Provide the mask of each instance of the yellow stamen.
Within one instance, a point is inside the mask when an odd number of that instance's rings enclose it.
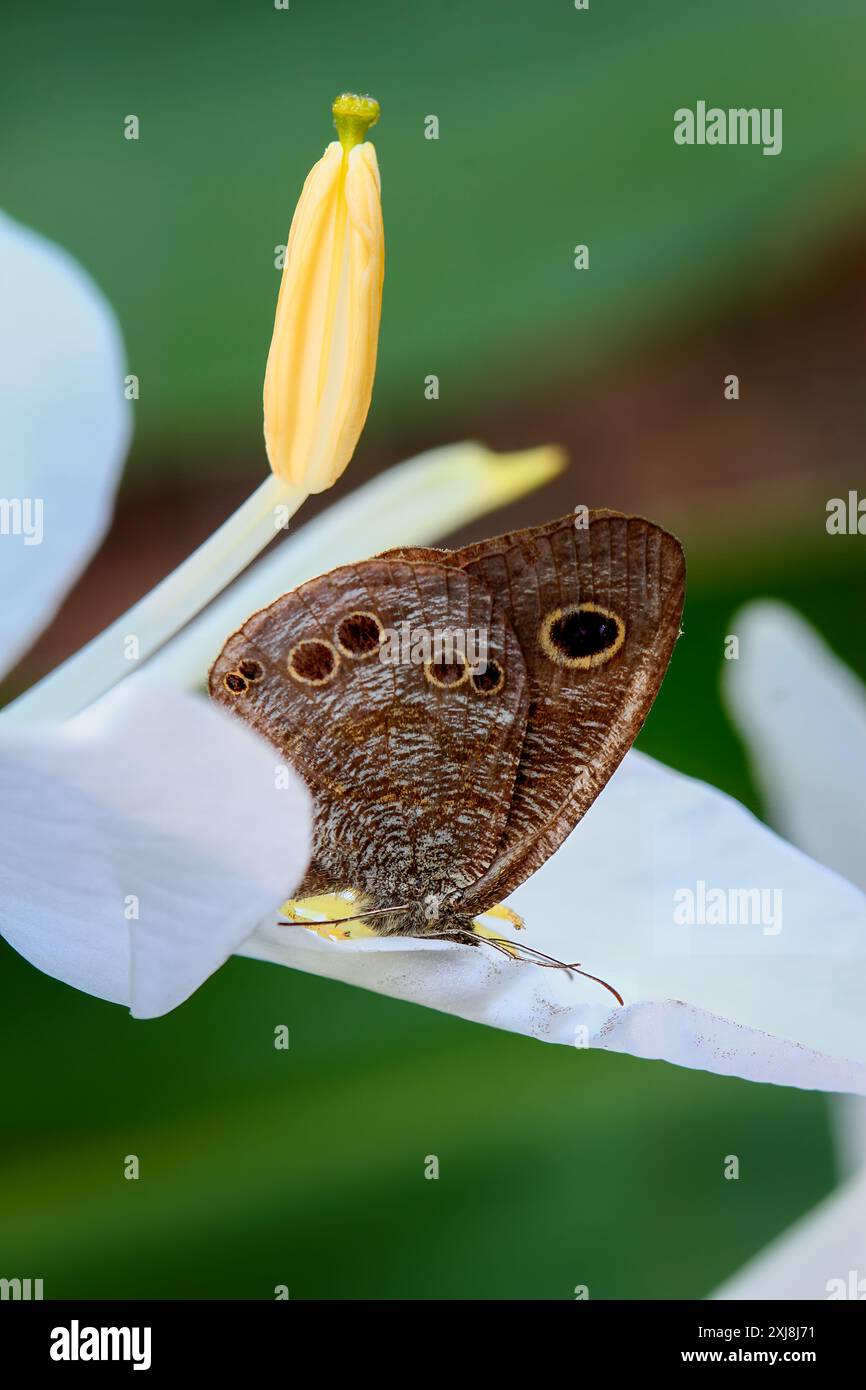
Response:
[[[378,168],[374,146],[363,142],[366,131],[378,118],[379,106],[371,97],[339,96],[333,108],[340,141],[333,141],[308,176],[291,225],[263,392],[265,441],[270,466],[277,477],[311,494],[330,488],[351,460],[369,408],[376,365],[384,267],[384,241]]]
[[[356,145],[363,141],[369,128],[378,122],[380,114],[380,104],[372,97],[345,93],[336,98],[332,106],[333,120],[346,155]]]

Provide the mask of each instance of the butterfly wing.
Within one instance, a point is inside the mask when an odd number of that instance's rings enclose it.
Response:
[[[519,531],[439,556],[439,563],[449,563],[483,580],[507,611],[523,650],[529,682],[529,713],[509,817],[496,860],[463,897],[468,912],[479,912],[505,897],[546,860],[570,833],[618,766],[642,726],[664,677],[678,633],[684,595],[685,565],[680,542],[660,528],[640,518],[599,511],[590,513],[586,526],[578,526],[574,516]],[[434,551],[405,553],[429,558]]]
[[[427,892],[462,890],[483,875],[493,861],[506,827],[524,732],[528,699],[525,665],[514,630],[482,578],[448,565],[376,559],[341,568],[304,584],[251,617],[225,644],[210,673],[210,693],[269,739],[304,778],[313,793],[316,809],[313,864],[304,892],[358,887],[377,907],[418,900]],[[488,633],[488,676],[474,676],[457,661],[449,667],[426,660],[423,645],[416,646],[416,659],[383,662],[383,635],[394,656],[394,638],[411,640],[398,655],[411,656],[411,641],[418,632],[435,633],[448,629]],[[503,673],[497,689],[490,688],[495,671]]]

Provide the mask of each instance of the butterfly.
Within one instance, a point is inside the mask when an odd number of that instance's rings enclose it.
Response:
[[[311,863],[296,897],[349,893],[379,934],[446,937],[478,944],[477,918],[489,912],[544,863],[576,826],[630,748],[658,692],[680,630],[686,569],[682,549],[675,537],[642,518],[602,510],[569,516],[453,550],[400,548],[311,579],[253,615],[227,640],[210,672],[209,693],[266,737],[308,784],[315,806]],[[483,634],[483,657],[452,640],[454,634]],[[435,635],[451,632],[452,642],[437,649]]]

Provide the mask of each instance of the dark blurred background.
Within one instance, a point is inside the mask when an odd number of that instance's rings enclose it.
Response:
[[[49,631],[7,685],[19,689],[107,623],[201,540],[262,479],[261,386],[279,277],[273,263],[306,173],[330,137],[329,101],[342,89],[370,90],[383,106],[373,138],[382,168],[387,250],[382,336],[374,405],[354,463],[333,493],[309,503],[304,518],[390,464],[437,443],[470,436],[507,450],[554,440],[568,446],[572,466],[556,484],[460,534],[460,540],[546,519],[583,502],[643,512],[682,535],[691,572],[684,638],[639,746],[757,806],[744,756],[720,708],[717,680],[732,612],[748,597],[773,594],[796,604],[863,675],[864,540],[825,532],[826,501],[864,483],[862,347],[866,325],[866,125],[862,112],[866,9],[856,1],[734,0],[724,5],[547,2],[292,3],[287,12],[266,3],[4,4],[0,91],[5,208],[77,255],[115,305],[140,388],[132,452],[112,534]],[[234,960],[173,1016],[146,1025],[42,977],[6,948],[0,957],[2,1113],[0,1274],[43,1277],[48,1297],[271,1297],[277,1283],[299,1298],[569,1298],[585,1282],[594,1297],[701,1297],[831,1188],[836,1177],[825,1099],[617,1057],[558,1049],[261,964]],[[680,148],[673,143],[673,111],[697,103],[783,108],[783,152],[770,159],[757,147]],[[142,1180],[123,1181],[126,1153],[141,1155]],[[741,1155],[741,1181],[721,1179],[727,1153]],[[423,1180],[424,1155],[440,1156],[441,1181]],[[273,1050],[275,1024],[291,1027],[290,1051]],[[140,140],[122,138],[126,115],[139,115]],[[576,244],[589,245],[590,269],[573,269]],[[425,400],[424,378],[439,376],[440,400]],[[723,397],[728,374],[739,375],[740,400]],[[440,118],[439,141],[423,138],[429,114]]]

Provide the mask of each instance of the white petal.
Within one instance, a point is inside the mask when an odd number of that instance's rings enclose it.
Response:
[[[866,1174],[862,1174],[828,1198],[767,1248],[711,1296],[715,1300],[834,1300],[866,1298]]]
[[[749,605],[733,619],[731,630],[739,636],[739,658],[725,663],[724,689],[729,709],[746,742],[771,822],[793,843],[866,889],[866,691],[853,672],[837,659],[818,635],[795,611],[780,603],[766,602]]]
[[[136,1017],[152,1017],[169,1011],[195,990],[247,936],[255,923],[291,892],[307,863],[310,813],[307,792],[295,777],[288,788],[276,784],[274,751],[238,721],[197,697],[140,688],[137,696],[119,695],[58,730],[26,738],[0,737],[0,843],[2,847],[0,929],[14,948],[44,972],[100,997],[129,1004]]]
[[[99,290],[71,257],[55,245],[0,213],[0,505],[6,502],[8,519],[0,522],[0,580],[0,674],[12,667],[47,623],[101,541],[110,518],[115,489],[128,445],[131,416],[124,394],[123,345],[113,313]]]
[[[754,773],[771,822],[796,845],[866,889],[866,692],[854,673],[836,657],[814,629],[790,607],[779,602],[765,601],[747,605],[732,621],[731,630],[739,636],[739,659],[725,662],[723,688],[728,708],[749,752]],[[853,1172],[866,1161],[866,1104],[859,1098],[842,1101],[833,1114],[839,1166],[844,1175]]]
[[[866,899],[858,890],[778,838],[735,801],[632,751],[595,805],[555,856],[509,900],[527,922],[526,941],[605,978],[624,994],[627,1008],[610,1008],[609,996],[592,982],[557,971],[506,962],[486,949],[396,940],[338,943],[321,940],[300,928],[261,927],[241,953],[295,966],[548,1041],[601,1047],[731,1075],[798,1086],[866,1093],[866,1031],[862,1026],[862,1000],[866,991]],[[699,882],[725,889],[770,888],[782,892],[782,930],[761,926],[677,926],[674,920],[675,893]]]

